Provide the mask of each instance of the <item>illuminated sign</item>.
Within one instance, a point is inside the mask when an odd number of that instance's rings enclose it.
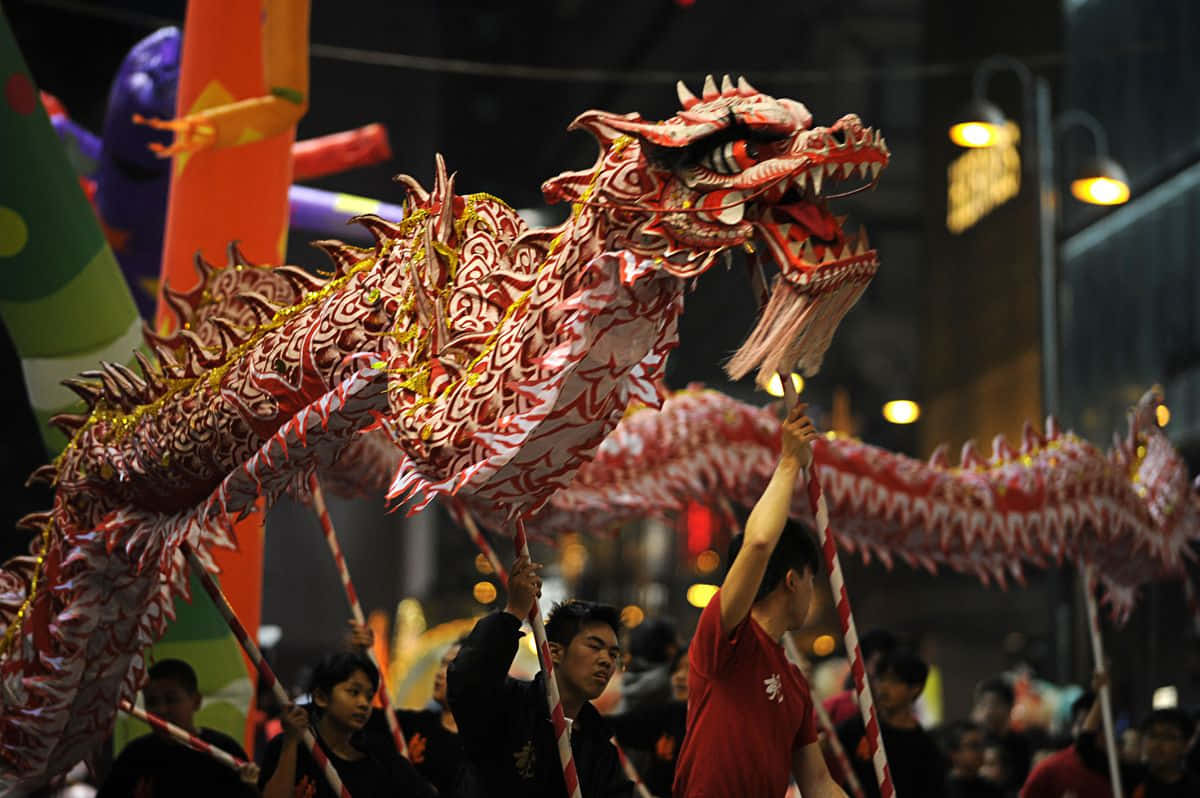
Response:
[[[990,147],[969,149],[951,163],[948,169],[948,196],[946,226],[950,232],[957,234],[971,227],[992,210],[1019,194],[1021,178],[1021,163],[1018,147],[1020,136],[1019,128],[1013,122],[1006,122],[1004,130],[1005,135],[1001,143]]]

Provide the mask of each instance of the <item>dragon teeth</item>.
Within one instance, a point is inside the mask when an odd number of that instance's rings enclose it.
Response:
[[[872,162],[870,165],[870,170],[872,179],[876,179],[878,176],[882,168],[882,163],[878,162]]]
[[[854,169],[854,164],[850,162],[846,162],[842,164],[842,176],[844,180],[850,177]]]
[[[857,170],[860,178],[865,178],[869,171],[867,163],[864,162],[857,165]]]
[[[812,183],[814,193],[818,194],[821,192],[823,173],[823,168],[819,166],[812,169],[807,173]]]
[[[839,168],[839,164],[832,162],[828,162],[825,167],[826,175],[829,176],[835,176]]]

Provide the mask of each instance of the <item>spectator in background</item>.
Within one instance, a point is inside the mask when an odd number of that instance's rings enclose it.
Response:
[[[871,686],[879,718],[881,731],[897,798],[940,798],[944,795],[947,769],[938,747],[916,718],[913,705],[923,689],[928,673],[928,665],[908,649],[896,649],[880,657]],[[871,757],[870,744],[865,735],[861,716],[855,716],[838,727],[837,732],[868,798],[878,798],[879,794]]]
[[[670,669],[669,686],[672,694],[668,700],[659,702],[644,702],[628,712],[610,716],[607,719],[622,747],[628,751],[646,752],[645,766],[640,773],[647,788],[658,798],[670,798],[676,764],[686,725],[689,666],[686,649],[678,650],[669,664]]]
[[[630,659],[621,681],[621,712],[629,712],[644,703],[661,704],[671,699],[670,675],[671,665],[680,649],[676,627],[673,621],[667,618],[648,618],[628,632],[628,643]]]
[[[958,721],[948,725],[944,731],[945,748],[950,767],[947,781],[946,798],[1004,798],[1001,786],[979,775],[984,762],[985,736],[982,726],[970,721]]]
[[[859,715],[859,710],[852,673],[847,674],[842,690],[824,700],[823,705],[833,724],[837,726]],[[897,648],[897,640],[891,632],[883,629],[872,629],[860,638],[860,647],[868,676],[873,676],[880,657]]]
[[[1005,785],[1010,784],[1009,771],[1004,750],[1001,744],[988,740],[985,732],[982,762],[979,773],[980,777],[996,785],[1001,791],[1005,798],[1010,798],[1016,795],[1016,790],[1007,789]]]
[[[1174,708],[1154,710],[1140,726],[1144,741],[1144,762],[1131,765],[1121,764],[1121,781],[1125,793],[1133,798],[1197,798],[1200,794],[1200,776],[1185,769],[1184,758],[1188,744],[1195,730],[1195,723],[1186,712]],[[1093,770],[1103,769],[1103,773],[1108,774],[1108,762],[1100,732],[1100,713],[1094,710],[1089,715],[1077,740],[1081,759]]]
[[[1028,735],[1011,728],[1011,719],[1015,698],[1013,687],[1001,675],[981,681],[975,689],[974,702],[970,718],[982,727],[989,739],[1000,745],[1004,749],[1008,780],[1004,785],[1006,790],[1016,790],[1026,781],[1031,765],[1033,747]]]

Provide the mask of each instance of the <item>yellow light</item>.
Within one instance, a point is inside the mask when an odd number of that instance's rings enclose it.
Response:
[[[778,373],[774,373],[770,378],[766,390],[769,395],[776,397],[781,397],[784,395],[783,384]],[[797,394],[800,394],[804,388],[804,381],[800,374],[792,373],[791,376],[793,385]]]
[[[979,121],[972,121],[956,124],[951,126],[949,134],[952,141],[962,147],[975,148],[989,147],[1001,142],[1004,136],[1002,128],[996,125]]]
[[[822,657],[827,656],[833,652],[836,646],[836,640],[830,635],[824,634],[815,638],[812,644],[812,650],[815,655]]]
[[[720,556],[714,551],[710,549],[702,552],[697,556],[696,565],[697,570],[702,573],[709,573],[717,569],[720,563]]]
[[[1116,205],[1125,203],[1130,198],[1130,191],[1128,185],[1121,181],[1106,177],[1091,177],[1072,181],[1071,188],[1073,196],[1083,202],[1099,205]]]
[[[635,628],[643,622],[645,617],[644,611],[638,605],[628,605],[622,609],[620,616],[621,622],[624,627],[628,629]]]
[[[482,604],[489,604],[495,601],[497,597],[497,591],[494,585],[488,581],[480,581],[475,584],[473,588],[473,595],[476,601]]]
[[[883,414],[886,420],[895,424],[909,424],[914,422],[919,418],[920,410],[918,403],[908,400],[894,400],[886,403],[883,407]]]
[[[563,546],[562,550],[561,563],[564,577],[570,580],[575,580],[581,575],[585,567],[588,557],[587,549],[582,543],[572,542]]]
[[[478,573],[486,575],[493,573],[493,569],[490,562],[486,556],[481,553],[476,556],[475,561],[475,567]]]
[[[1171,414],[1167,405],[1161,404],[1157,406],[1155,411],[1157,425],[1164,428],[1170,421]]]
[[[690,586],[687,591],[686,596],[688,603],[697,608],[705,608],[719,588],[715,585],[702,583],[698,583]]]

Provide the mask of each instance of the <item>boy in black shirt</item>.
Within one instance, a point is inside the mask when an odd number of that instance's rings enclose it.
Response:
[[[513,564],[509,580],[509,598],[505,611],[486,616],[477,623],[449,668],[447,679],[448,695],[468,762],[458,788],[461,795],[520,796],[527,798],[564,798],[567,794],[544,685],[545,673],[541,671],[531,683],[507,677],[521,637],[520,627],[541,590],[537,564],[522,556]],[[614,607],[572,600],[556,606],[546,621],[546,631],[563,710],[569,724],[571,748],[583,798],[632,798],[632,783],[624,776],[607,725],[589,700],[600,696],[615,671],[621,655],[617,640],[620,619]]]
[[[1154,710],[1143,722],[1141,728],[1143,736],[1143,764],[1121,766],[1122,787],[1133,798],[1195,798],[1200,795],[1200,776],[1186,769],[1184,758],[1188,744],[1195,730],[1195,724],[1187,713],[1176,708]],[[1080,757],[1088,767],[1107,776],[1108,772],[1107,758],[1102,741],[1097,739],[1100,725],[1099,701],[1097,701],[1085,720],[1076,744]],[[1108,677],[1098,674],[1095,683],[1105,683]]]
[[[254,786],[258,773],[257,767],[249,762],[238,773],[208,755],[188,748],[165,733],[155,729],[152,733],[138,738],[125,747],[114,763],[109,776],[99,791],[98,798],[127,798],[134,795],[144,798],[185,798],[220,795],[252,797],[258,794]],[[194,717],[202,702],[195,671],[184,661],[164,658],[149,669],[149,681],[142,691],[146,710],[187,731],[242,760],[248,759],[246,753],[236,741],[221,732],[195,726]]]
[[[944,733],[947,753],[951,768],[948,776],[946,794],[947,798],[1003,798],[1001,787],[979,776],[986,742],[983,727],[971,721],[958,721],[947,726]]]
[[[929,734],[920,726],[913,709],[914,703],[922,691],[928,674],[928,665],[914,653],[905,649],[898,649],[882,655],[871,684],[885,750],[897,798],[942,798],[945,794],[946,766],[939,751]],[[868,798],[879,798],[879,792],[862,720],[860,715],[838,726],[837,733]]]

